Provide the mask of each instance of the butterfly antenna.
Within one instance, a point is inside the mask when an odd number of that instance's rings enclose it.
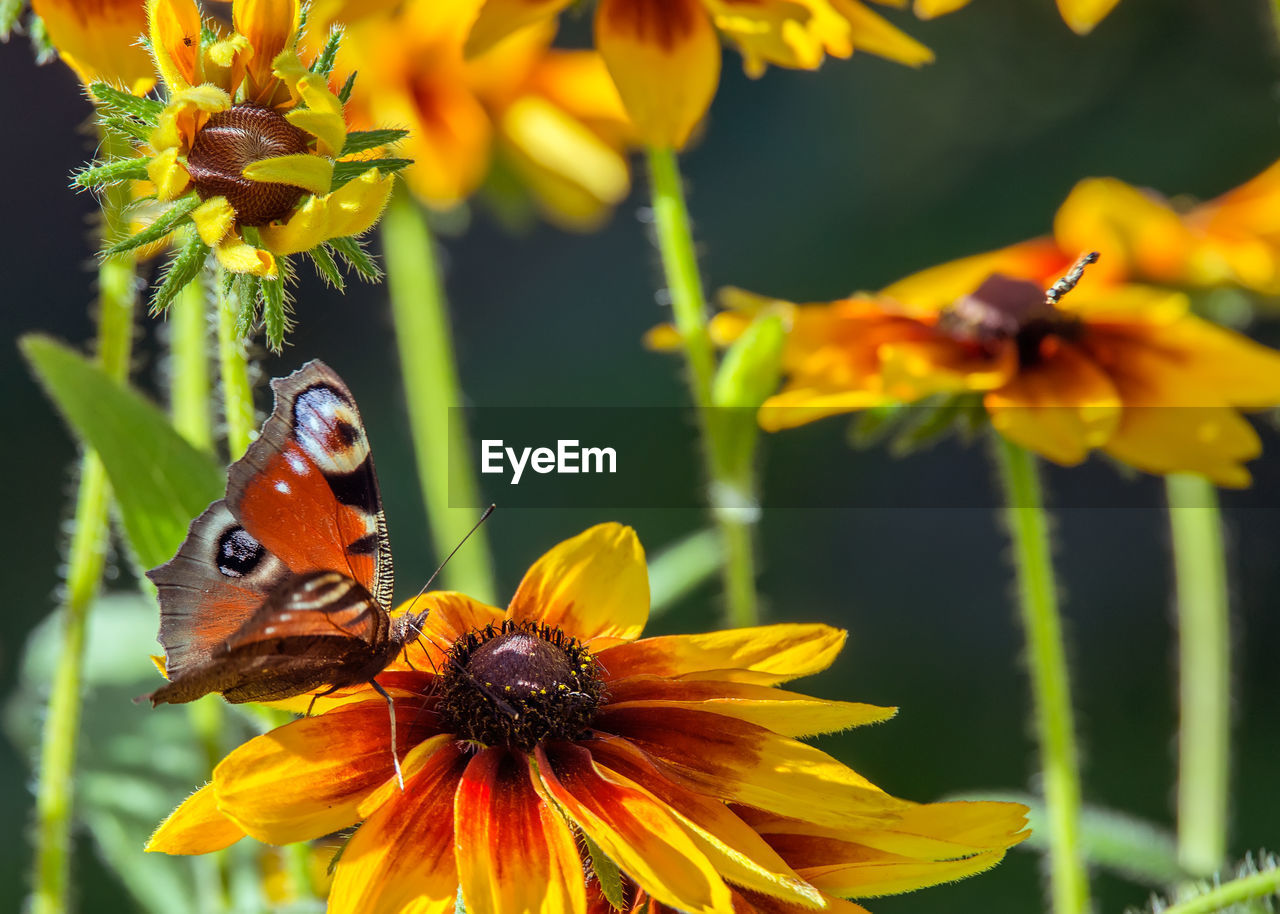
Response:
[[[1045,297],[1047,302],[1052,305],[1056,305],[1063,296],[1069,292],[1079,283],[1087,267],[1099,260],[1100,254],[1095,251],[1082,255],[1065,275],[1055,283],[1046,293]]]
[[[412,612],[413,604],[424,595],[447,564],[466,542],[492,514],[496,508],[496,504],[490,504],[479,519],[440,564],[413,599],[408,612]]]

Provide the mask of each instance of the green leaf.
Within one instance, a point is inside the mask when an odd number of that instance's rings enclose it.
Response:
[[[345,281],[327,245],[321,244],[307,251],[317,271],[327,284],[340,292],[345,291]]]
[[[23,0],[0,0],[0,41],[7,42],[17,22],[23,7]]]
[[[148,176],[146,168],[147,160],[142,158],[129,158],[87,167],[73,174],[72,185],[82,188],[88,188],[113,184],[128,180],[145,180]]]
[[[337,190],[344,185],[369,170],[376,167],[384,174],[394,173],[412,164],[414,160],[403,158],[380,158],[376,159],[336,162],[334,166],[331,191]]]
[[[200,238],[197,234],[193,233],[185,244],[170,260],[161,283],[152,298],[150,309],[153,316],[163,313],[182,289],[197,278],[204,267],[211,249]]]
[[[341,42],[344,33],[340,27],[331,27],[322,51],[311,66],[311,72],[327,77],[331,74]]]
[[[103,249],[103,257],[125,252],[162,239],[181,223],[201,202],[198,196],[193,192],[176,200],[171,207],[148,226],[137,233]]]
[[[349,100],[353,90],[357,73],[354,70],[348,77],[338,94],[339,101],[345,105]]]
[[[104,82],[94,82],[89,87],[89,91],[99,106],[151,123],[155,122],[164,108],[163,104],[157,100],[138,96]]]
[[[348,133],[340,155],[344,156],[395,144],[408,136],[409,131],[401,129],[375,129],[363,131],[353,131]]]
[[[703,582],[716,574],[723,565],[724,558],[722,537],[714,529],[703,529],[688,535],[663,549],[650,559],[648,564],[651,600],[650,618],[656,617],[669,609]]]
[[[184,441],[162,411],[132,390],[114,381],[86,358],[60,342],[37,334],[21,338],[20,347],[33,371],[80,443],[97,451],[111,483],[124,533],[139,563],[148,569],[171,559],[185,537],[190,521],[225,492],[225,472],[211,457]]]
[[[382,277],[382,272],[379,266],[355,238],[349,236],[332,239],[327,243],[333,249],[348,267],[353,270],[363,279],[370,282],[378,282]]]
[[[592,870],[596,876],[601,893],[615,911],[623,911],[626,906],[621,873],[616,863],[603,852],[595,842],[583,832],[580,834],[586,848]]]

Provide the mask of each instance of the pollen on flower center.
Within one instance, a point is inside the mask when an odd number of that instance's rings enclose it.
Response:
[[[242,104],[214,114],[197,134],[187,158],[187,169],[200,199],[224,195],[236,212],[237,224],[243,226],[260,226],[288,215],[305,191],[289,184],[252,181],[241,174],[247,165],[269,158],[306,153],[308,149],[307,135],[271,108],[248,104]]]
[[[1032,281],[1015,279],[999,274],[993,274],[974,292],[958,299],[942,313],[937,325],[939,330],[953,338],[988,346],[1010,339],[1016,340],[1020,362],[1025,365],[1033,364],[1041,358],[1043,342],[1050,336],[1075,338],[1081,328],[1080,320],[1058,308],[1047,298],[1045,290]]]
[[[595,659],[587,649],[559,629],[529,622],[519,623],[507,619],[499,628],[491,625],[456,640],[441,673],[441,690],[438,708],[446,727],[464,739],[473,740],[487,746],[504,746],[528,752],[544,740],[579,738],[588,730],[603,697],[603,686]]]

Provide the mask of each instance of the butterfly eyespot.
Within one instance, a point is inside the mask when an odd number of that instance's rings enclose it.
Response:
[[[223,533],[218,543],[216,565],[222,574],[229,577],[242,577],[252,572],[257,566],[265,553],[261,544],[241,527],[234,527]]]
[[[298,394],[294,404],[294,434],[298,443],[315,464],[328,474],[348,474],[359,470],[369,454],[369,447],[354,406],[337,391],[327,385],[316,385]]]

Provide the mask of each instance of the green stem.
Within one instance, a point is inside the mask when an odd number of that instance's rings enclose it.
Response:
[[[1004,515],[1013,543],[1016,564],[1020,612],[1028,644],[1028,659],[1033,689],[1035,727],[1038,739],[1050,845],[1050,885],[1053,914],[1083,914],[1090,909],[1089,888],[1081,841],[1081,791],[1068,672],[1051,555],[1049,525],[1035,458],[1026,450],[996,434],[994,448],[1006,502]]]
[[[228,292],[220,270],[215,282],[219,290],[217,330],[219,361],[229,455],[233,461],[243,455],[254,437],[255,416],[245,343],[237,337],[236,326],[238,308],[234,292]]]
[[[1172,475],[1165,477],[1176,574],[1179,639],[1181,728],[1179,733],[1178,824],[1178,857],[1183,867],[1195,875],[1210,875],[1219,869],[1226,855],[1229,776],[1230,692],[1229,600],[1223,533],[1217,494],[1211,483],[1196,475]]]
[[[690,391],[698,416],[712,511],[724,545],[723,583],[729,621],[736,626],[758,625],[760,615],[755,583],[755,567],[752,537],[754,521],[758,512],[754,506],[754,485],[750,473],[729,473],[727,468],[732,462],[725,450],[728,444],[714,413],[713,385],[716,371],[716,353],[708,331],[707,310],[676,153],[669,148],[649,148],[647,152],[656,235],[676,326],[687,365]]]
[[[205,451],[213,451],[213,431],[210,408],[209,335],[208,304],[205,284],[201,276],[182,289],[169,309],[170,335],[170,409],[174,427],[194,446]]]
[[[1225,910],[1232,905],[1280,893],[1280,868],[1243,877],[1227,882],[1191,899],[1164,908],[1162,914],[1209,914]]]
[[[412,199],[402,193],[394,196],[382,223],[384,250],[395,330],[419,480],[433,541],[442,556],[464,539],[478,518],[478,493],[463,418],[459,411],[461,396],[444,289],[435,256],[434,241],[424,213]],[[497,594],[486,531],[479,528],[443,569],[442,578],[446,586],[491,603]],[[466,508],[450,508],[451,497]]]
[[[53,677],[43,733],[37,789],[32,914],[63,914],[68,908],[75,763],[81,711],[83,661],[89,610],[99,591],[108,548],[110,490],[105,470],[94,452],[86,451],[81,459],[62,609],[64,614],[61,647]],[[97,361],[107,375],[123,383],[127,379],[132,351],[133,317],[137,301],[135,258],[131,255],[120,255],[102,261],[98,271],[99,307],[97,335]],[[113,188],[103,198],[104,236],[110,240],[122,230],[122,211],[128,201],[125,189]],[[104,148],[121,141],[108,135],[103,135]]]

